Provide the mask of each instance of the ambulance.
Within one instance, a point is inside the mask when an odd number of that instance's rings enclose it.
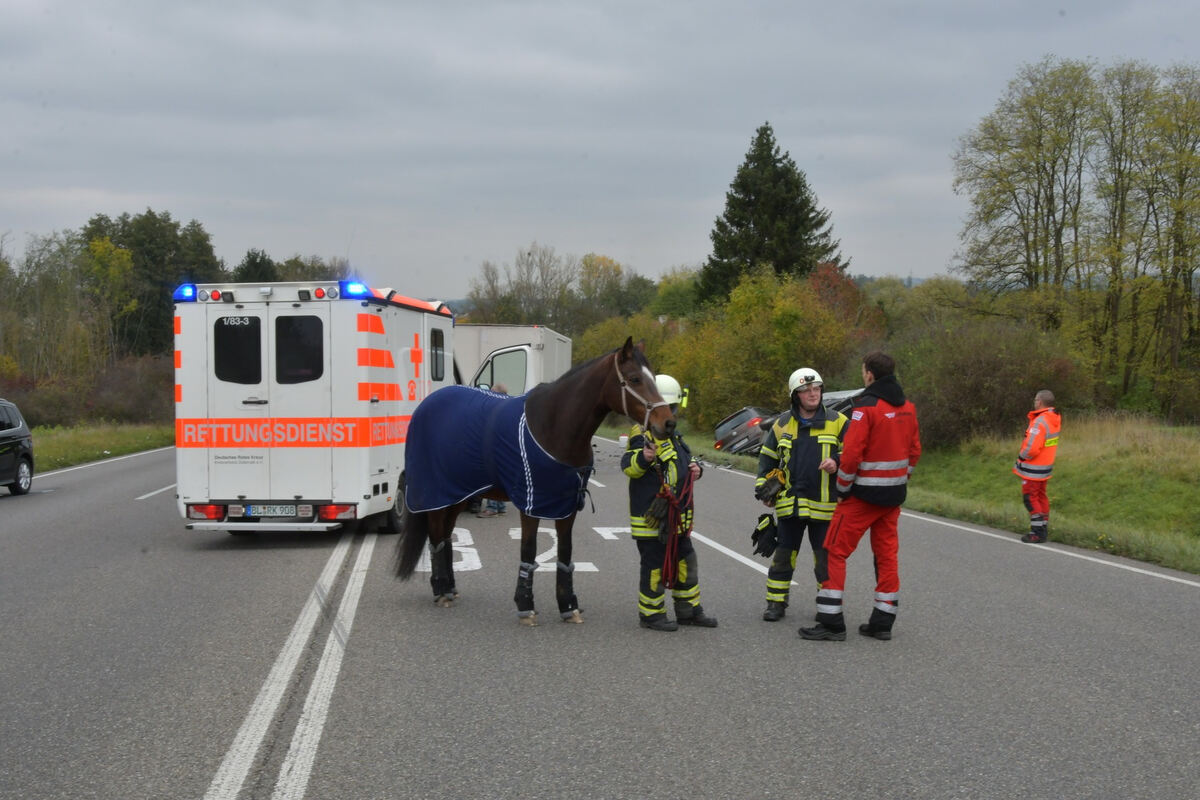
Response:
[[[191,530],[224,530],[236,534],[264,531],[328,531],[370,520],[387,531],[398,530],[407,426],[418,403],[434,390],[455,382],[453,363],[454,316],[444,303],[418,300],[351,281],[185,284],[174,292],[177,508]]]

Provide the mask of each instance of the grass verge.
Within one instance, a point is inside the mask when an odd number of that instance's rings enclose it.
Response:
[[[170,424],[141,424],[137,425],[102,423],[95,423],[70,427],[39,427],[32,430],[34,444],[35,474],[88,462],[157,448],[174,444],[174,426]]]
[[[1126,415],[1107,414],[1064,421],[1062,442],[1048,490],[1051,503],[1050,540],[1114,554],[1200,575],[1200,527],[1192,507],[1200,489],[1200,428],[1170,427],[1152,419]],[[1011,471],[1023,430],[1013,437],[975,437],[954,448],[927,449],[914,473],[905,508],[1020,534],[1028,530],[1028,514],[1021,502],[1020,481]],[[755,472],[757,458],[727,455],[712,449],[708,431],[692,432],[683,421],[680,427],[694,454],[709,462]],[[630,429],[605,425],[599,433],[613,439]]]

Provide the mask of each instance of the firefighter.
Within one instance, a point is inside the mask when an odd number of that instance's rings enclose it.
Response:
[[[1030,515],[1030,532],[1022,537],[1021,541],[1027,543],[1044,543],[1048,537],[1049,502],[1046,491],[1046,485],[1051,476],[1061,429],[1061,417],[1054,406],[1055,399],[1051,390],[1043,389],[1036,393],[1033,403],[1033,409],[1027,414],[1029,422],[1013,471],[1020,478],[1023,502]]]
[[[906,497],[907,481],[921,454],[916,410],[894,376],[895,361],[885,353],[875,351],[864,357],[862,371],[865,391],[854,399],[837,475],[838,503],[824,540],[828,556],[828,579],[817,592],[817,625],[798,630],[803,639],[844,641],[846,636],[842,606],[847,560],[869,528],[877,582],[870,620],[858,627],[861,635],[883,640],[890,640],[898,606],[898,523],[900,507]]]
[[[775,420],[759,452],[755,496],[777,514],[778,541],[767,576],[765,621],[778,621],[784,617],[797,556],[807,530],[813,554],[814,572],[818,590],[827,578],[827,559],[823,539],[837,503],[832,476],[837,471],[847,419],[843,414],[825,408],[823,404],[823,380],[815,370],[805,367],[794,371],[789,378],[790,409]]]
[[[621,461],[622,470],[629,478],[631,532],[640,554],[639,598],[638,603],[640,626],[659,631],[676,631],[681,624],[702,627],[717,627],[717,619],[706,614],[700,603],[697,560],[690,536],[693,513],[691,485],[702,476],[702,468],[678,433],[662,440],[634,425]],[[655,377],[658,392],[677,415],[681,405],[681,386],[672,376],[661,374]],[[666,614],[666,590],[668,581],[671,585],[676,621]],[[674,530],[668,530],[668,522],[676,522]],[[667,496],[665,484],[673,497]],[[671,506],[676,501],[674,514]]]

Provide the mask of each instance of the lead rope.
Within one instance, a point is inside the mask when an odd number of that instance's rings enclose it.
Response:
[[[666,498],[668,503],[666,526],[667,536],[662,574],[662,581],[665,589],[673,589],[676,585],[678,569],[678,554],[679,539],[691,534],[691,525],[682,525],[682,519],[686,510],[691,504],[694,482],[689,464],[684,464],[685,476],[678,495],[672,491],[660,466],[655,465],[661,481],[661,488],[656,496]]]

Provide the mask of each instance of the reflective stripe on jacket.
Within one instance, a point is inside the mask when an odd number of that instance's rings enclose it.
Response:
[[[666,519],[656,520],[648,525],[645,515],[660,490],[665,479],[676,495],[682,489],[693,459],[689,449],[680,435],[673,435],[664,440],[658,440],[650,432],[642,430],[641,426],[635,425],[631,431],[626,449],[621,458],[622,471],[629,477],[630,522],[632,535],[636,538],[654,538],[665,528]],[[658,445],[658,452],[655,461],[647,463],[642,452],[647,436]],[[693,503],[689,503],[688,507],[680,512],[680,529],[690,528],[693,517]]]
[[[1051,476],[1061,429],[1061,417],[1054,408],[1043,408],[1028,412],[1029,425],[1026,431],[1013,472],[1025,480],[1047,481]]]

